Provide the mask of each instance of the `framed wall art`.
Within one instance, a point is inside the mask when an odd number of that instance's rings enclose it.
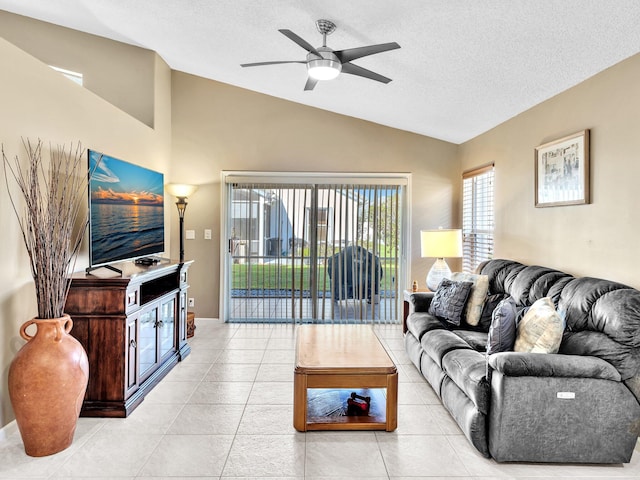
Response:
[[[586,204],[590,203],[589,178],[589,130],[585,130],[542,145],[535,148],[535,207],[541,207]]]

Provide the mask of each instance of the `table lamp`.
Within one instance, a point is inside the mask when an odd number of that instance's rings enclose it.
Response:
[[[436,258],[436,261],[428,273],[426,279],[427,286],[431,291],[435,291],[442,279],[451,277],[451,270],[444,259],[447,257],[461,257],[463,253],[462,250],[462,233],[460,229],[440,229],[436,230],[425,230],[421,231],[421,256],[424,257]]]
[[[186,199],[194,193],[199,188],[195,185],[179,184],[169,184],[165,186],[168,193],[177,198],[176,206],[177,206],[179,214],[180,236],[180,250],[179,259],[180,263],[184,263],[184,216],[187,204]]]

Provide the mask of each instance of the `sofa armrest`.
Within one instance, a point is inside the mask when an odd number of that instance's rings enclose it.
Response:
[[[491,402],[487,423],[489,452],[497,462],[628,463],[636,447],[637,433],[636,427],[640,414],[640,405],[624,383],[618,380],[620,376],[612,365],[598,357],[590,356],[504,352],[491,355],[489,359],[489,369],[491,373]]]
[[[488,363],[490,368],[510,377],[526,376],[541,377],[558,377],[593,378],[616,381],[621,381],[620,373],[609,363],[597,357],[589,356],[554,354],[535,353],[501,352],[489,356]]]
[[[410,295],[411,310],[410,308],[410,312],[428,312],[431,301],[434,296],[434,292],[415,292]]]

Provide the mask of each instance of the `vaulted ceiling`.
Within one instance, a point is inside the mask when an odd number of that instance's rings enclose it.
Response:
[[[640,51],[640,0],[275,0],[99,0],[0,0],[0,9],[156,51],[171,68],[295,102],[456,143],[464,142]],[[306,60],[306,51],[277,30],[289,29],[316,48],[323,44],[315,25],[317,19],[331,19],[338,27],[327,39],[327,45],[336,50],[396,41],[402,48],[358,59],[352,63],[393,79],[387,84],[343,73],[335,80],[320,82],[313,91],[303,91],[307,76],[305,65],[299,63],[243,68],[239,64],[275,60]]]

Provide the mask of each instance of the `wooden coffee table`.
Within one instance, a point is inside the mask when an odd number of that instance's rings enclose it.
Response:
[[[397,426],[397,369],[371,327],[364,325],[300,325],[297,330],[296,359],[294,374],[294,402],[293,425],[297,431],[317,430],[379,430],[394,431]],[[372,397],[371,412],[368,416],[349,416],[341,414],[324,417],[310,415],[309,402],[315,393],[328,391],[342,397],[362,388],[367,395]],[[342,408],[343,404],[335,407]]]

